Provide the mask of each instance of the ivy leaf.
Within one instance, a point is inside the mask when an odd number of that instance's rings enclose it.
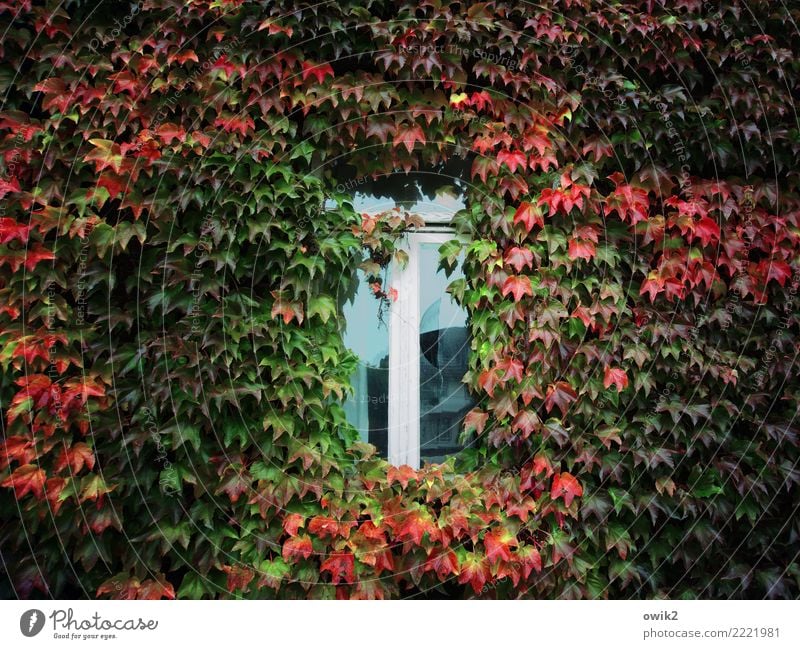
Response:
[[[457,575],[459,571],[458,564],[458,559],[454,551],[450,548],[434,551],[428,561],[430,565],[436,573],[440,581],[444,581],[452,575]]]
[[[494,397],[494,390],[497,384],[502,382],[500,381],[498,368],[493,368],[482,371],[479,375],[478,380],[478,384],[490,397]]]
[[[523,151],[517,151],[501,150],[497,155],[497,160],[499,164],[506,164],[506,165],[512,173],[515,173],[518,167],[526,168],[527,158]]]
[[[299,528],[304,526],[305,517],[297,513],[288,513],[284,518],[282,525],[284,532],[288,534],[291,538],[297,536]]]
[[[514,534],[504,528],[501,528],[487,533],[484,538],[484,544],[486,548],[486,558],[489,562],[493,562],[497,560],[510,561],[512,556],[510,548],[517,546],[517,540]]]
[[[76,474],[86,465],[90,471],[93,469],[95,462],[94,454],[91,448],[86,444],[82,442],[78,442],[68,449],[65,447],[61,452],[56,462],[54,469],[57,473],[66,467],[69,467],[71,474]]]
[[[497,175],[499,170],[499,166],[497,162],[494,158],[482,156],[477,156],[474,161],[471,170],[471,175],[474,179],[476,175],[481,178],[482,182],[486,182],[487,177]]]
[[[422,543],[423,536],[427,533],[432,537],[436,534],[437,529],[429,514],[423,511],[413,510],[407,514],[396,530],[396,535],[399,540],[410,540],[419,547]]]
[[[302,324],[304,318],[303,307],[301,302],[287,300],[282,292],[278,291],[272,291],[271,295],[275,298],[275,302],[272,308],[271,317],[281,316],[283,320],[284,324],[288,325],[293,319],[296,319],[298,324]]]
[[[334,538],[340,536],[340,526],[338,521],[326,516],[315,516],[310,521],[308,527],[309,534],[323,538],[327,537]],[[349,528],[345,527],[345,531],[349,532]]]
[[[693,234],[700,239],[702,245],[706,246],[712,243],[719,241],[720,235],[720,228],[716,221],[707,216],[703,216],[694,226]]]
[[[538,430],[541,423],[541,421],[535,411],[527,409],[518,412],[512,423],[512,429],[519,431],[522,435],[523,439],[527,439],[532,433]]]
[[[394,121],[389,118],[372,115],[370,115],[367,123],[366,134],[367,137],[377,137],[383,145],[387,143],[389,137],[395,135],[397,129]]]
[[[502,288],[503,297],[513,293],[515,301],[519,301],[524,295],[533,296],[531,281],[529,277],[524,275],[518,275],[516,276],[509,276],[505,281]]]
[[[15,497],[19,500],[30,492],[38,499],[42,498],[44,491],[46,476],[45,471],[32,464],[28,464],[19,467],[8,477],[0,484],[0,487],[9,487],[14,489]]]
[[[489,417],[488,413],[475,408],[467,413],[464,419],[464,429],[467,434],[474,432],[478,435],[482,434]]]
[[[784,261],[776,259],[770,260],[762,260],[759,265],[759,270],[765,277],[765,283],[774,280],[781,286],[785,286],[786,281],[790,279],[792,275],[791,267]]]
[[[613,385],[617,387],[617,392],[620,392],[627,388],[629,381],[625,370],[621,368],[614,368],[606,366],[604,370],[604,379],[603,384],[605,389],[607,389]]]
[[[560,381],[548,386],[546,395],[544,401],[545,408],[548,413],[556,406],[561,410],[562,416],[566,414],[570,403],[576,400],[577,394],[573,388],[566,381]]]
[[[533,570],[539,573],[542,569],[542,560],[539,552],[534,546],[524,545],[518,548],[513,556],[512,560],[521,563],[523,571],[523,578],[527,580]]]
[[[461,585],[469,583],[476,595],[479,594],[485,585],[487,580],[491,578],[491,572],[486,562],[485,558],[473,553],[469,553],[466,558],[462,561],[458,581]]]
[[[387,472],[387,482],[390,487],[396,482],[399,482],[403,489],[407,488],[410,480],[417,480],[418,478],[417,472],[411,467],[407,465],[403,465],[399,467],[390,466]]]
[[[307,312],[308,317],[311,318],[318,314],[323,323],[327,323],[331,316],[335,316],[336,312],[336,306],[332,297],[324,295],[310,297]]]
[[[583,494],[583,490],[580,484],[574,476],[567,472],[563,472],[555,475],[553,479],[550,496],[554,500],[563,497],[566,506],[569,507],[575,497],[581,497]]]
[[[569,239],[568,251],[568,255],[571,260],[583,259],[589,261],[596,255],[596,245],[593,241],[574,238]]]
[[[534,226],[544,227],[544,221],[541,209],[537,205],[527,202],[522,202],[515,212],[514,219],[515,224],[521,223],[524,227],[527,233],[530,233]]]
[[[321,84],[327,76],[334,76],[334,72],[332,67],[329,63],[317,64],[310,61],[303,61],[302,64],[302,73],[301,71],[302,80],[305,81],[312,76],[316,77],[317,83]]]
[[[409,125],[401,125],[397,127],[396,133],[393,142],[395,148],[402,145],[406,147],[408,153],[412,153],[416,142],[419,142],[424,145],[426,141],[425,133],[419,125],[414,122]]]
[[[89,143],[93,145],[94,149],[84,157],[85,162],[95,162],[95,169],[98,173],[107,168],[111,168],[116,173],[122,172],[123,156],[121,152],[120,145],[112,141],[103,139],[90,139]]]
[[[32,224],[26,225],[21,225],[11,218],[4,217],[0,219],[0,244],[6,244],[16,239],[22,244],[26,244],[31,230],[36,225]]]
[[[354,568],[354,555],[346,552],[338,552],[333,554],[323,562],[320,568],[320,572],[330,572],[332,582],[335,586],[341,582],[350,583],[355,583]]]
[[[504,259],[505,263],[513,267],[518,273],[526,266],[533,267],[533,254],[529,249],[516,246],[507,251]]]
[[[282,548],[282,556],[284,560],[291,561],[299,558],[306,559],[312,555],[313,549],[311,538],[306,535],[300,535],[289,538],[285,541]]]

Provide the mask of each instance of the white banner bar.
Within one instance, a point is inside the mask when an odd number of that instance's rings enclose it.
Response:
[[[353,649],[365,646],[394,647],[405,641],[411,646],[474,647],[534,647],[551,646],[632,647],[800,647],[800,603],[791,601],[505,601],[407,601],[379,602],[257,601],[139,602],[133,601],[0,601],[0,635],[3,647],[56,647],[101,645],[118,648],[184,646],[227,648],[255,640],[267,647],[316,647]]]

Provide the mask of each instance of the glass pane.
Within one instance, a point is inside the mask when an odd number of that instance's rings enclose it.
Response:
[[[421,214],[427,223],[450,223],[455,213],[465,208],[464,193],[464,183],[456,178],[440,176],[434,173],[413,173],[401,173],[391,174],[374,180],[362,178],[341,182],[337,189],[351,192],[354,210],[358,213],[376,214],[397,207],[401,207],[412,213]],[[325,205],[330,209],[335,208],[336,202],[330,199]]]
[[[348,420],[358,431],[362,440],[376,446],[382,457],[388,457],[388,397],[389,355],[388,312],[384,318],[386,324],[380,321],[379,314],[380,303],[371,290],[363,272],[358,270],[356,293],[352,301],[345,304],[343,312],[346,327],[343,338],[345,345],[359,356],[360,362],[351,379],[355,393],[344,402],[344,409]],[[389,286],[387,277],[383,284]]]
[[[440,462],[463,447],[458,440],[464,416],[475,405],[462,380],[468,368],[469,342],[466,313],[446,291],[448,284],[463,275],[460,266],[448,277],[444,271],[437,270],[439,261],[438,243],[421,243],[419,247],[420,291],[420,437],[422,462]]]

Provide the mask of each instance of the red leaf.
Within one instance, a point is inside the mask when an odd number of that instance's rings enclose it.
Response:
[[[104,172],[98,178],[96,186],[100,188],[105,188],[109,194],[109,198],[113,199],[122,194],[128,183],[127,179],[108,172]]]
[[[34,226],[33,224],[29,225],[21,225],[11,218],[4,217],[0,219],[0,244],[7,244],[15,239],[24,244],[27,243],[30,231]]]
[[[163,143],[168,145],[175,139],[182,143],[186,140],[186,131],[180,126],[170,122],[162,123],[156,130],[156,133]]]
[[[340,522],[330,517],[322,516],[315,516],[310,521],[308,527],[309,533],[323,538],[327,536],[334,538],[339,537],[348,538],[350,533],[350,529],[357,524],[354,522]]]
[[[658,294],[664,290],[664,282],[657,271],[651,271],[642,285],[640,289],[640,295],[648,294],[651,302],[654,302]]]
[[[496,385],[501,382],[499,377],[497,368],[490,369],[487,369],[481,372],[478,378],[478,384],[490,397],[494,397],[494,390]]]
[[[36,266],[40,261],[51,260],[56,259],[53,252],[45,248],[40,243],[36,243],[28,249],[13,251],[9,251],[4,255],[0,256],[0,264],[7,263],[11,266],[12,272],[16,272],[23,264],[29,272],[33,271]]]
[[[506,252],[504,260],[506,264],[511,265],[518,273],[526,266],[533,267],[533,254],[529,249],[520,247],[514,247]]]
[[[611,385],[615,385],[618,392],[623,391],[628,385],[628,378],[624,369],[618,368],[612,368],[606,365],[604,372],[604,388],[608,389]]]
[[[98,173],[110,167],[116,173],[121,173],[123,164],[123,158],[120,145],[111,141],[102,139],[90,139],[89,143],[95,147],[90,153],[85,156],[84,160],[88,162],[91,161],[95,163],[95,168]]]
[[[327,571],[331,573],[331,582],[336,585],[343,581],[345,583],[354,583],[355,579],[354,574],[354,554],[342,552],[338,552],[331,555],[327,560],[323,562],[320,568],[321,573]]]
[[[64,448],[61,452],[55,465],[55,471],[58,472],[64,468],[69,467],[72,474],[78,474],[85,464],[89,470],[93,469],[95,462],[94,454],[91,448],[86,444],[82,442],[78,442],[69,449]]]
[[[518,549],[515,554],[513,560],[521,563],[523,570],[523,576],[526,580],[533,569],[538,573],[542,571],[542,562],[540,554],[537,549],[532,546],[523,546]]]
[[[382,119],[377,116],[370,115],[367,122],[366,135],[368,137],[376,137],[384,144],[387,142],[388,138],[396,133],[396,127],[394,122],[389,119]]]
[[[24,497],[27,493],[32,492],[36,498],[41,499],[43,495],[46,479],[46,475],[43,470],[32,464],[28,464],[19,467],[8,477],[0,484],[0,487],[9,487],[13,488],[17,499]]]
[[[333,538],[337,536],[339,531],[339,525],[337,521],[329,517],[321,516],[316,516],[310,520],[308,528],[309,533],[323,538],[327,536]]]
[[[313,548],[311,538],[306,535],[300,535],[289,538],[285,541],[282,548],[282,558],[287,561],[297,558],[307,559],[313,552]]]
[[[58,514],[58,512],[65,502],[60,496],[67,484],[67,478],[52,477],[47,479],[45,486],[45,495],[53,514]]]
[[[544,223],[542,212],[538,205],[527,202],[522,202],[515,212],[514,219],[514,224],[522,223],[528,233],[536,226],[543,227]]]
[[[521,151],[515,151],[501,150],[497,155],[497,160],[499,164],[506,164],[512,173],[515,173],[517,168],[520,167],[525,168],[527,163],[527,156]]]
[[[493,562],[499,559],[506,561],[511,561],[511,553],[510,548],[517,546],[517,541],[516,537],[503,527],[494,531],[487,533],[484,538],[484,543],[487,552],[486,557],[489,562]]]
[[[572,238],[569,240],[568,255],[572,260],[583,259],[590,261],[596,253],[596,246],[594,242],[586,240]]]
[[[304,526],[305,519],[302,515],[295,513],[290,513],[285,516],[282,526],[285,532],[291,537],[297,536],[298,530],[299,528]]]
[[[581,150],[582,155],[587,155],[588,153],[592,153],[595,161],[599,161],[604,157],[610,157],[613,152],[613,146],[610,141],[606,138],[605,142],[599,137],[597,137],[585,144]]]
[[[568,471],[554,476],[550,495],[551,499],[555,500],[563,496],[566,506],[569,507],[575,497],[581,497],[583,494],[583,490],[579,482]]]
[[[551,216],[555,214],[561,205],[563,195],[560,190],[554,190],[550,188],[546,188],[542,192],[537,202],[538,206],[546,205]]]
[[[470,97],[468,103],[470,106],[476,108],[477,111],[483,111],[486,106],[492,107],[493,103],[490,95],[487,91],[483,90],[479,92],[473,92]]]
[[[702,245],[705,246],[718,241],[720,236],[720,229],[718,224],[712,219],[704,215],[695,225],[694,230],[694,235],[700,238]]]
[[[415,142],[419,142],[424,145],[426,141],[425,135],[421,127],[415,123],[398,126],[396,132],[393,142],[395,148],[404,145],[409,153],[413,152]]]
[[[19,184],[19,180],[13,175],[9,181],[0,177],[0,199],[4,198],[6,194],[13,192],[20,192],[21,188]]]
[[[487,581],[491,577],[491,573],[485,559],[474,554],[469,554],[464,561],[461,566],[458,580],[459,584],[464,584],[469,583],[476,594],[480,593]]]
[[[535,411],[531,410],[520,410],[512,422],[512,428],[522,433],[523,439],[527,439],[531,434],[539,428],[541,422]]]
[[[428,562],[430,566],[436,573],[440,581],[445,581],[449,576],[458,574],[458,559],[454,551],[449,548],[442,550],[435,550],[431,556]]]
[[[403,520],[396,531],[397,538],[400,540],[410,540],[417,546],[421,545],[424,534],[428,533],[431,538],[435,537],[437,529],[429,515],[424,512],[415,510],[410,512]]]
[[[637,222],[646,220],[649,207],[649,198],[646,190],[628,185],[618,185],[614,192],[606,198],[606,204],[609,208],[609,214],[615,210],[623,221],[630,217],[631,224],[635,225]]]
[[[227,588],[229,592],[240,590],[244,591],[255,576],[253,569],[243,566],[229,566],[223,565],[222,569],[227,575]]]
[[[489,415],[487,412],[483,412],[477,409],[472,409],[465,417],[464,422],[465,432],[469,433],[474,431],[478,436],[482,433],[488,420]]]
[[[471,170],[471,177],[475,178],[476,174],[485,183],[488,176],[495,176],[499,170],[499,166],[494,158],[489,157],[477,156],[474,161]]]
[[[0,443],[0,470],[5,469],[12,461],[16,461],[22,465],[27,464],[38,455],[32,441],[22,436],[11,436]]]
[[[533,475],[537,476],[543,472],[547,478],[554,472],[548,457],[541,453],[535,455],[532,467],[532,471]]]
[[[566,412],[570,403],[576,400],[577,394],[573,388],[564,380],[548,386],[544,402],[545,407],[548,413],[556,406],[561,410],[563,416]]]
[[[759,272],[766,277],[765,282],[772,280],[777,281],[782,288],[788,279],[790,279],[792,274],[790,266],[786,262],[779,260],[773,259],[771,260],[762,260],[759,265]]]
[[[318,83],[322,83],[326,76],[334,76],[334,71],[330,64],[326,63],[322,64],[318,64],[308,61],[302,61],[302,80],[305,81],[311,76],[315,77]]]
[[[233,62],[229,60],[227,54],[224,54],[215,60],[215,61],[211,68],[213,70],[219,69],[223,70],[229,79],[232,73],[238,70],[241,75],[245,70],[244,66]]]
[[[214,121],[214,126],[223,128],[228,133],[237,132],[243,136],[247,136],[248,132],[255,129],[255,124],[252,118],[244,114],[232,115],[224,113]]]
[[[496,368],[505,372],[502,378],[502,381],[507,381],[512,378],[522,384],[524,367],[522,362],[518,359],[510,358],[505,358],[496,363]]]
[[[524,295],[533,296],[531,281],[529,277],[524,275],[518,275],[516,276],[509,276],[505,281],[502,288],[503,297],[513,293],[515,301],[519,301]]]
[[[85,404],[90,396],[101,397],[105,396],[105,387],[94,378],[88,376],[84,378],[69,380],[64,385],[64,402],[69,403],[74,399],[78,399],[81,406]]]
[[[291,37],[293,33],[293,28],[290,26],[282,26],[273,19],[267,19],[260,23],[256,31],[260,31],[267,29],[270,36],[280,33],[284,33],[287,37]]]
[[[404,489],[407,487],[410,480],[417,480],[417,472],[411,467],[407,465],[403,465],[399,467],[390,466],[387,472],[387,476],[388,486],[392,486],[395,481],[399,482]]]

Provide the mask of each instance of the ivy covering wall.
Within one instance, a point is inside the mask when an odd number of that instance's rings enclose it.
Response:
[[[800,596],[797,345],[800,226],[798,191],[798,8],[793,3],[554,0],[527,2],[280,2],[147,0],[137,3],[0,1],[0,166],[0,400],[4,414],[0,466],[0,593],[8,597],[497,597],[501,598],[792,597]],[[455,220],[467,243],[442,246],[445,267],[464,250],[466,277],[449,290],[468,311],[473,340],[467,382],[479,403],[464,422],[476,445],[441,466],[388,467],[346,422],[341,405],[358,360],[342,343],[342,300],[359,267],[374,275],[400,248],[414,215],[361,216],[353,210],[350,191],[364,179],[421,169],[447,175],[458,165],[468,169],[467,207]]]

